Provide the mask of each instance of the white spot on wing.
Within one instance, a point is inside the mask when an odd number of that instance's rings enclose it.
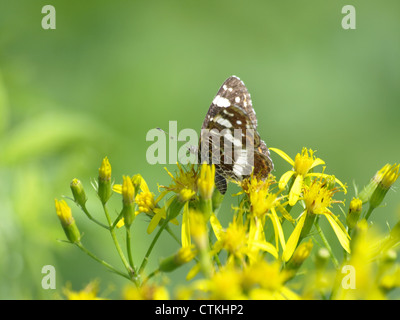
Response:
[[[227,128],[231,128],[232,126],[231,122],[228,120],[221,117],[217,119],[216,122],[221,125]]]
[[[240,102],[240,97],[236,96],[238,97],[235,97],[235,102],[238,103]]]
[[[217,105],[219,107],[229,107],[231,105],[229,100],[225,98],[220,96],[221,95],[218,95],[214,98],[213,103],[213,104]]]
[[[242,145],[242,143],[241,139],[238,139],[232,136],[233,135],[229,132],[228,131],[225,135],[224,133],[224,139],[228,140],[231,143],[235,146],[237,147],[241,147]],[[245,149],[244,151],[246,151]]]

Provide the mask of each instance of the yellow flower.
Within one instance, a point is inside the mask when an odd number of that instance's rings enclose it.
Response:
[[[280,211],[285,219],[294,222],[294,220],[286,210],[280,203],[281,198],[277,198],[279,193],[270,193],[269,187],[273,181],[273,177],[263,181],[256,178],[253,176],[249,182],[246,178],[242,184],[242,188],[249,198],[254,221],[259,220],[256,224],[258,228],[264,227],[265,217],[269,217],[272,222],[274,230],[276,245],[276,249],[278,252],[278,243],[280,242],[283,249],[285,248],[285,242],[284,235],[280,220],[277,214],[276,209]]]
[[[60,200],[55,199],[55,203],[56,211],[57,215],[60,220],[61,223],[65,226],[71,225],[74,221],[70,207],[68,205],[65,200]]]
[[[294,167],[289,171],[283,174],[279,182],[279,188],[284,189],[292,177],[295,177],[293,184],[289,192],[289,205],[294,206],[298,200],[300,196],[304,186],[304,182],[306,178],[314,176],[319,177],[325,177],[328,175],[321,173],[312,173],[309,171],[319,165],[326,164],[323,160],[314,156],[314,151],[310,149],[303,148],[301,154],[299,152],[295,157],[294,161],[284,152],[276,148],[270,148],[270,150],[274,151],[290,164]],[[343,187],[346,193],[345,186],[337,179],[334,180]]]
[[[82,290],[77,292],[71,290],[71,285],[69,282],[63,290],[64,295],[65,295],[68,300],[101,300],[102,298],[97,297],[99,286],[97,281],[92,281]]]
[[[321,178],[312,181],[310,186],[305,185],[303,199],[305,203],[306,209],[300,216],[296,226],[289,238],[283,253],[283,257],[285,261],[288,261],[291,257],[298,244],[301,235],[304,236],[308,234],[314,220],[315,215],[322,215],[326,217],[337,237],[342,247],[348,252],[350,252],[349,235],[340,221],[329,209],[333,203],[341,202],[332,199],[333,195],[340,190],[339,189],[330,187],[328,181]],[[302,230],[304,226],[306,229]]]
[[[265,215],[270,209],[274,207],[277,202],[277,194],[270,193],[269,188],[273,180],[268,179],[264,181],[260,180],[253,176],[250,180],[246,179],[241,184],[244,192],[248,195],[250,201],[252,213],[257,217],[261,217]]]
[[[208,244],[208,239],[206,222],[203,214],[199,211],[191,209],[188,208],[189,225],[190,233],[191,236],[194,240],[196,244],[199,249],[203,249],[207,248]]]
[[[146,284],[138,288],[134,286],[130,285],[125,288],[123,292],[123,299],[126,300],[169,300],[169,295],[168,290],[163,286],[149,285],[151,284]]]
[[[147,191],[143,191],[137,194],[135,198],[135,202],[137,203],[139,212],[147,213],[151,213],[154,209],[156,204],[154,197],[154,194],[147,189]]]
[[[58,217],[64,230],[66,236],[69,241],[73,243],[79,243],[80,241],[81,236],[75,221],[72,215],[71,209],[70,208],[67,203],[63,200],[59,201],[55,198],[55,202],[56,212]]]
[[[260,259],[255,263],[244,268],[242,278],[242,285],[246,292],[249,292],[249,299],[270,299],[284,300],[282,299],[298,300],[299,298],[297,295],[285,286],[285,282],[290,279],[290,274],[284,268],[282,271],[281,264],[277,261],[270,263],[266,262],[265,260]]]
[[[195,196],[195,192],[194,190],[183,188],[185,189],[181,189],[179,193],[179,197],[181,201],[182,202],[186,202],[193,198],[194,194]]]
[[[192,286],[191,293],[202,292],[200,299],[236,300],[253,299],[275,299],[279,300],[286,299],[299,299],[298,295],[286,287],[285,283],[288,279],[288,273],[282,269],[279,262],[269,263],[263,260],[260,260],[251,265],[247,265],[243,268],[239,268],[233,264],[225,265],[209,279],[201,280],[196,281]],[[193,298],[189,295],[186,291],[186,297]]]
[[[175,177],[166,167],[165,169],[170,177],[173,179],[173,183],[168,186],[160,186],[158,187],[166,189],[165,193],[169,192],[173,192],[180,195],[182,198],[182,200],[188,200],[192,198],[197,192],[197,182],[198,174],[196,170],[194,169],[194,165],[191,165],[188,171],[184,170],[179,163],[177,163],[178,171]],[[189,198],[190,194],[192,196]]]
[[[201,197],[205,200],[210,200],[212,197],[215,185],[214,178],[215,180],[215,165],[209,165],[205,163],[201,165],[201,168],[200,175],[197,180],[197,184],[199,191]]]
[[[400,164],[392,164],[386,172],[381,181],[382,187],[385,189],[389,189],[396,181],[400,175],[399,171],[400,165]]]
[[[123,176],[122,192],[123,202],[125,204],[130,204],[134,202],[134,198],[135,190],[134,186],[133,186],[131,178],[126,176]]]
[[[107,181],[111,180],[111,175],[112,169],[109,161],[107,157],[106,156],[103,160],[99,169],[99,179],[104,180],[102,181]]]
[[[205,296],[200,298],[208,299],[227,300],[240,300],[247,299],[242,289],[241,271],[233,266],[229,265],[221,268],[218,272],[214,273],[210,279],[206,279],[198,280],[193,284],[193,290],[197,290],[206,294]]]
[[[131,190],[131,195],[133,190],[135,195],[135,202],[138,208],[135,212],[135,216],[141,213],[145,213],[147,215],[152,218],[151,219],[146,233],[152,233],[159,223],[161,219],[166,219],[166,209],[167,205],[161,208],[158,207],[158,202],[165,196],[165,192],[160,194],[156,200],[155,195],[150,191],[148,186],[144,178],[140,175],[136,175],[131,178],[131,181],[134,188],[129,190]],[[123,193],[123,186],[117,184],[113,186],[113,191],[119,193]],[[123,217],[117,224],[117,228],[122,227],[125,223]],[[178,224],[177,220],[173,219],[171,222],[175,224]],[[127,181],[124,183],[128,183]],[[137,186],[138,188],[134,187]]]
[[[369,228],[367,221],[363,219],[357,224],[354,239],[352,242],[352,253],[349,261],[345,264],[350,267],[346,273],[342,273],[342,277],[339,277],[337,285],[338,290],[334,299],[358,299],[363,300],[376,299],[380,299],[384,298],[383,292],[378,288],[379,282],[378,284],[379,277],[377,277],[374,264],[372,262],[381,252],[376,250],[381,240],[379,236],[373,228]]]
[[[265,236],[263,228],[263,224],[260,219],[255,219],[247,220],[246,224],[242,224],[242,215],[240,214],[230,223],[226,229],[223,228],[214,213],[211,217],[210,222],[217,239],[213,249],[215,253],[216,253],[223,249],[228,252],[230,261],[236,258],[242,261],[246,255],[250,260],[250,262],[255,261],[260,250],[267,252],[274,256],[276,258],[278,258],[278,253],[275,247],[270,243],[265,240]]]

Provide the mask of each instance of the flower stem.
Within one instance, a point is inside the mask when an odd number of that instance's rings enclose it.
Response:
[[[178,244],[181,245],[181,242],[177,235],[172,231],[169,225],[167,225],[165,229]]]
[[[108,230],[110,230],[110,227],[100,222],[96,219],[92,217],[92,216],[87,209],[86,206],[82,206],[78,205],[90,220],[102,227]]]
[[[372,212],[375,208],[370,205],[368,211],[365,216],[365,220],[369,221],[368,220]]]
[[[127,248],[128,256],[130,266],[134,271],[134,266],[132,254],[131,243],[131,235],[130,228],[126,227],[126,244]]]
[[[143,284],[147,283],[148,280],[151,279],[151,278],[161,272],[159,271],[161,270],[157,269],[155,270],[147,276],[147,278],[143,281],[142,285],[145,285]]]
[[[93,259],[101,264],[113,272],[131,281],[133,281],[133,279],[126,274],[116,269],[111,265],[103,260],[102,260],[96,256],[91,252],[87,249],[79,242],[80,243],[76,243],[76,246],[84,252]]]
[[[336,269],[340,268],[339,267],[339,263],[335,256],[334,255],[330,245],[329,244],[322,230],[319,225],[318,220],[317,218],[315,221],[315,226],[323,242],[331,257],[331,259]]]
[[[162,232],[166,227],[169,221],[170,220],[165,219],[164,223],[162,224],[157,233],[153,239],[147,251],[139,269],[138,274],[140,275],[143,271],[148,262],[148,259],[156,243]]]
[[[133,276],[134,272],[134,271],[131,267],[126,259],[124,254],[120,246],[116,236],[114,228],[112,228],[112,222],[105,203],[104,205],[103,203],[103,209],[105,213],[110,229],[110,233],[117,251],[123,263],[129,274],[129,275]]]

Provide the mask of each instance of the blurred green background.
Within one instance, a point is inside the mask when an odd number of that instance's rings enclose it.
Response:
[[[147,131],[158,126],[168,131],[168,121],[177,120],[179,129],[192,128],[199,132],[203,119],[214,96],[223,81],[232,74],[239,76],[249,88],[258,118],[261,137],[271,146],[285,150],[292,157],[304,147],[313,148],[327,164],[327,173],[332,173],[350,186],[347,201],[354,195],[353,180],[361,188],[383,164],[399,162],[400,76],[400,1],[382,1],[250,1],[228,0],[210,1],[94,1],[60,0],[54,1],[22,0],[0,2],[0,299],[49,299],[59,297],[68,280],[75,290],[81,289],[92,279],[101,279],[101,294],[118,298],[125,281],[107,271],[75,248],[56,240],[65,238],[54,210],[54,198],[70,195],[69,184],[75,176],[83,182],[89,197],[88,208],[100,219],[104,219],[90,181],[96,178],[102,157],[109,156],[116,182],[120,182],[123,174],[142,173],[153,191],[157,192],[157,183],[170,184],[162,165],[149,165],[146,161],[146,151],[151,142],[146,142]],[[108,233],[89,223],[78,209],[69,201],[80,229],[84,234],[84,243],[102,257],[122,269]],[[386,196],[386,207],[377,209],[373,217],[385,230],[400,218],[400,199],[394,191]],[[135,257],[138,264],[153,236],[145,233],[147,222],[142,216],[134,226]],[[342,6],[353,3],[357,11],[357,30],[344,30],[341,26]],[[43,265],[54,265],[57,272],[57,290],[42,290]],[[43,30],[41,8],[50,3],[56,8],[56,30]],[[156,266],[157,258],[174,252],[176,248],[166,235],[156,248],[149,270]],[[288,170],[290,166],[273,153],[277,177]],[[231,200],[227,196],[224,205],[229,210]],[[118,208],[120,200],[114,196],[113,202]]]

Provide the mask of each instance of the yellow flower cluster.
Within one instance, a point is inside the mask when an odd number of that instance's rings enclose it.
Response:
[[[121,185],[111,183],[111,166],[107,158],[102,161],[97,189],[109,225],[103,224],[92,217],[86,207],[87,198],[81,182],[75,178],[71,186],[75,203],[83,210],[87,217],[110,232],[117,251],[126,269],[121,271],[96,256],[83,246],[71,210],[65,201],[56,201],[56,210],[68,239],[91,257],[115,273],[133,282],[123,291],[123,299],[170,299],[171,295],[164,285],[165,275],[188,263],[191,267],[186,276],[187,284],[174,291],[177,299],[364,299],[387,298],[389,292],[400,286],[400,265],[396,261],[400,240],[400,222],[395,225],[388,235],[384,236],[367,222],[372,212],[379,207],[385,196],[400,175],[398,164],[386,165],[376,173],[367,186],[359,193],[355,189],[355,195],[347,207],[344,197],[347,193],[347,186],[333,175],[327,174],[325,165],[319,173],[317,168],[326,162],[315,156],[315,151],[304,148],[292,158],[280,149],[269,148],[288,162],[290,166],[278,179],[272,175],[262,181],[253,176],[236,183],[239,190],[234,196],[235,205],[229,215],[220,212],[223,197],[215,186],[215,167],[205,164],[185,168],[178,164],[176,174],[166,171],[172,180],[169,186],[159,186],[158,194],[151,191],[142,175],[123,176]],[[130,242],[130,228],[135,222],[135,217],[142,213],[151,218],[147,228],[148,233],[156,231],[141,264],[137,266],[132,262],[138,258]],[[177,242],[175,253],[168,257],[153,257],[159,262],[157,268],[148,271],[147,263],[152,257],[152,251],[164,230]],[[108,213],[108,188],[121,195],[122,207],[113,222]],[[125,224],[128,260],[116,236],[120,227]],[[94,291],[86,290],[76,293],[66,289],[67,298],[90,298]],[[180,237],[176,235],[176,230],[180,224]],[[334,237],[324,236],[329,231]],[[298,277],[300,271],[305,276]]]

